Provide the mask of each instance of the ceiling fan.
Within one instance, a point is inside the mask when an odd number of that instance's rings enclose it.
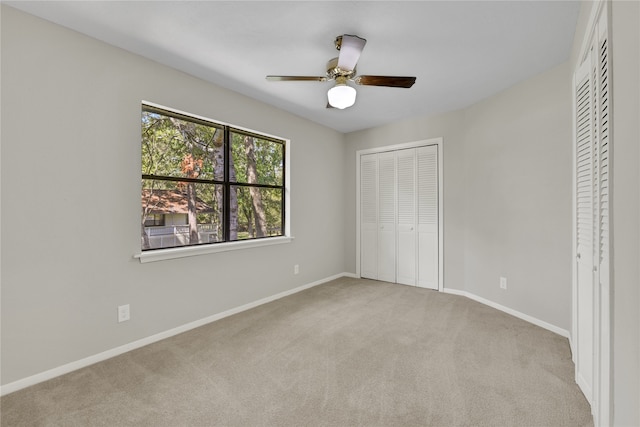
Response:
[[[335,47],[340,52],[338,57],[327,62],[327,71],[325,76],[283,76],[269,75],[265,78],[270,81],[326,81],[335,80],[336,84],[328,92],[328,101],[327,108],[333,108],[344,109],[350,107],[355,103],[356,95],[356,89],[346,83],[350,81],[358,85],[379,86],[409,88],[415,83],[416,77],[356,75],[356,65],[366,43],[366,39],[353,35],[344,34],[335,38]]]

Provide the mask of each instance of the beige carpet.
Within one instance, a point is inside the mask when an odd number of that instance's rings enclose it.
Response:
[[[565,338],[463,297],[381,282],[342,278],[162,341],[1,398],[2,426],[389,426],[592,426],[589,405],[575,384],[568,343]]]

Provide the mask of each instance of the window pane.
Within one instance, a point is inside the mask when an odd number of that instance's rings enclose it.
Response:
[[[235,210],[232,199],[231,214],[232,216],[231,221],[230,240],[240,240],[283,235],[282,224],[282,189],[261,188],[257,187],[233,186],[231,188],[232,196],[237,195],[237,205]],[[234,236],[234,225],[236,231]]]
[[[224,240],[223,231],[223,186],[215,184],[154,180],[142,179],[142,209],[141,220],[142,234],[142,250],[194,245],[218,242]]]
[[[283,186],[284,144],[271,141],[253,136],[231,132],[231,153],[232,167],[230,171],[230,182]]]
[[[192,122],[150,111],[142,111],[142,174],[151,175],[205,179],[222,181],[224,177],[224,133],[221,127]]]

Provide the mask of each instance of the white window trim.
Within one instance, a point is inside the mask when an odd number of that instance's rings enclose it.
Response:
[[[194,256],[245,249],[283,244],[292,242],[295,238],[287,236],[276,237],[266,238],[211,244],[152,250],[139,253],[134,255],[142,263],[152,262]]]
[[[245,249],[269,246],[284,244],[292,242],[294,238],[291,234],[291,223],[290,180],[291,166],[290,162],[291,156],[291,144],[289,139],[233,125],[227,123],[175,109],[151,102],[143,100],[141,104],[159,108],[180,114],[232,127],[239,130],[244,130],[252,133],[283,140],[285,145],[285,175],[284,179],[285,203],[285,225],[284,236],[259,238],[247,240],[226,242],[152,250],[139,252],[133,255],[133,258],[139,259],[140,263],[144,263],[202,255]],[[139,194],[141,190],[141,185],[140,183]]]

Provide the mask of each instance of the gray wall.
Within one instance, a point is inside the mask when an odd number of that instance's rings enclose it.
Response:
[[[355,154],[357,150],[442,136],[444,141],[444,286],[449,288],[466,291],[534,317],[566,330],[570,329],[571,285],[571,144],[571,114],[569,65],[565,63],[466,109],[434,117],[417,118],[373,129],[347,134],[347,192],[352,195],[346,199],[347,241],[346,253],[348,271],[355,271]],[[508,291],[499,289],[499,276],[508,278]]]
[[[613,296],[612,340],[613,348],[613,374],[614,424],[620,426],[640,426],[640,207],[640,6],[638,2],[616,2],[612,4],[613,114],[612,225],[613,278],[612,282]]]
[[[344,135],[276,109],[2,5],[2,27],[2,182],[2,323],[2,385],[287,290],[344,272],[342,187],[343,175],[342,163]],[[203,116],[291,139],[292,243],[144,264],[131,257],[140,251],[140,101],[147,100]],[[121,324],[116,323],[116,306],[130,303],[132,320]],[[300,275],[293,276],[293,264],[300,264]]]
[[[571,116],[569,67],[566,63],[509,89],[468,109],[465,118],[465,198],[466,202],[465,223],[465,290],[567,330],[570,326],[571,286],[571,199],[572,195],[571,156]],[[507,292],[498,287],[500,275],[508,279]]]

